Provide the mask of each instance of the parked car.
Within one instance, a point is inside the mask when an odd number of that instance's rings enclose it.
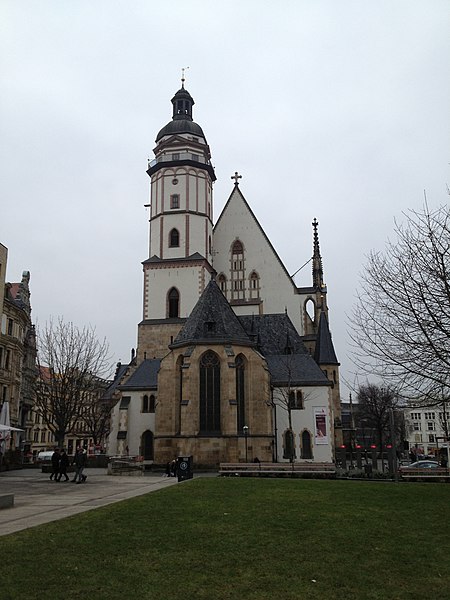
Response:
[[[37,461],[40,462],[51,462],[52,454],[53,456],[53,451],[40,451],[37,456]]]
[[[402,466],[401,469],[408,469],[412,468],[417,469],[428,469],[439,468],[440,464],[436,461],[430,460],[421,460],[416,462],[415,462],[408,465]]]

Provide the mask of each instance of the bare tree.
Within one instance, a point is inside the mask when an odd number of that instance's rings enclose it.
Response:
[[[356,365],[366,373],[375,375],[401,389],[404,396],[415,400],[417,404],[432,405],[442,402],[442,389],[449,391],[450,376],[450,206],[443,206],[431,212],[426,204],[421,211],[408,211],[404,225],[395,223],[395,241],[387,243],[384,252],[371,252],[362,278],[362,285],[351,320]]]
[[[85,404],[80,417],[85,426],[84,430],[93,440],[94,445],[103,444],[110,432],[111,426],[111,411],[113,406],[112,402],[104,398],[104,393],[108,383],[104,379],[98,380],[96,389],[93,390],[90,398]]]
[[[58,445],[62,447],[66,434],[72,433],[77,420],[81,418],[84,410],[95,395],[99,380],[108,373],[110,368],[107,343],[98,341],[93,328],[85,327],[80,330],[72,323],[65,323],[60,317],[56,323],[50,321],[38,335],[38,375],[35,391],[35,409],[42,417],[49,429],[54,435]]]
[[[389,439],[392,443],[390,421],[391,415],[391,411],[394,411],[394,424],[396,436],[399,440],[399,434],[402,434],[404,426],[402,412],[398,410],[401,406],[400,398],[396,390],[388,386],[382,387],[373,384],[361,385],[357,394],[358,401],[355,416],[355,422],[357,429],[371,429],[376,432],[376,440],[380,447]]]

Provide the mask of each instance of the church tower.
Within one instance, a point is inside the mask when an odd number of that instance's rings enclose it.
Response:
[[[171,100],[173,107],[172,120],[160,130],[156,138],[155,157],[149,164],[147,172],[151,180],[150,191],[150,204],[149,257],[144,263],[144,291],[143,324],[150,325],[156,321],[161,325],[161,320],[179,326],[174,328],[173,335],[177,334],[182,320],[188,317],[211,277],[212,267],[213,194],[212,187],[216,178],[210,158],[210,150],[202,129],[193,119],[193,98],[185,88],[183,76],[182,85]],[[171,339],[164,339],[166,349]],[[139,349],[142,355],[142,346],[140,338]],[[153,354],[156,350],[152,348],[148,350]]]

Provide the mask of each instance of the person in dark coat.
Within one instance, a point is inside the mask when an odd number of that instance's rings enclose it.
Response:
[[[74,479],[71,481],[78,484],[86,481],[87,477],[82,473],[86,465],[87,459],[85,450],[80,446],[77,450],[73,460],[73,464],[75,464],[75,474]]]
[[[59,449],[55,448],[51,458],[52,466],[52,472],[50,476],[50,480],[53,480],[58,481],[59,468],[60,460],[60,456]]]
[[[56,481],[60,481],[62,476],[64,475],[65,477],[65,481],[69,481],[69,478],[67,474],[67,468],[69,465],[69,458],[64,448],[61,452],[60,457],[59,470],[59,474]]]

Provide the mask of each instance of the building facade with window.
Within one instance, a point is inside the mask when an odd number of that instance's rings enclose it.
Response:
[[[136,355],[115,384],[119,395],[113,413],[113,429],[109,441],[109,453],[141,454],[148,460],[162,464],[181,454],[193,454],[196,464],[215,465],[224,461],[254,460],[302,460],[333,461],[335,443],[340,443],[339,364],[333,346],[328,321],[327,289],[324,283],[317,222],[314,218],[312,236],[312,281],[307,287],[298,287],[287,271],[240,189],[239,174],[235,174],[232,192],[217,222],[213,220],[213,185],[215,177],[210,150],[201,127],[193,121],[193,98],[183,86],[172,99],[172,120],[156,134],[155,159],[149,163],[147,172],[150,178],[149,230],[149,258],[142,263],[144,275],[143,318],[138,327],[138,346]]]
[[[29,287],[30,275],[29,271],[23,271],[21,282],[11,283],[6,281],[7,256],[8,252],[6,247],[0,244],[0,401],[0,408],[6,401],[9,405],[10,424],[14,427],[24,430],[10,433],[7,444],[8,449],[19,449],[27,453],[31,446],[32,409],[34,400],[33,389],[36,372],[36,348],[35,329],[31,319],[30,291]]]
[[[432,455],[437,456],[445,441],[449,434],[450,428],[450,406],[447,402],[441,405],[430,407],[418,407],[411,409],[407,409],[404,413],[407,439],[410,449],[414,454],[423,455]]]

